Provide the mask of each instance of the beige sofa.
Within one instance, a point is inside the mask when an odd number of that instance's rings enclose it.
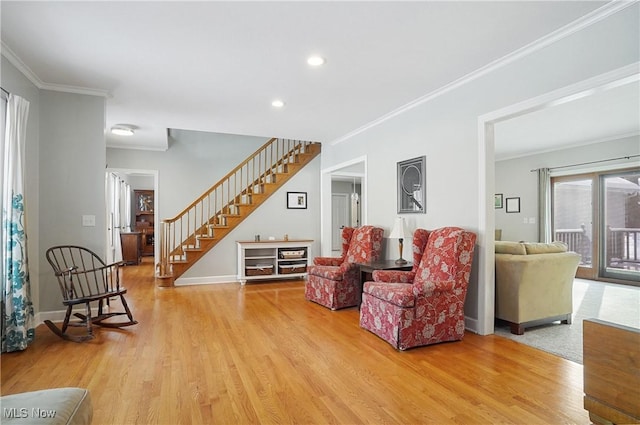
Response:
[[[87,389],[70,387],[66,388],[57,388],[0,396],[0,404],[2,408],[2,415],[0,419],[0,423],[5,424],[25,425],[29,424],[48,425],[91,425],[93,416],[93,410],[90,393]]]
[[[522,335],[525,328],[559,320],[570,325],[572,314],[572,288],[580,257],[577,253],[567,251],[567,245],[561,242],[545,243],[531,243],[495,241],[496,318],[510,323],[511,333]]]

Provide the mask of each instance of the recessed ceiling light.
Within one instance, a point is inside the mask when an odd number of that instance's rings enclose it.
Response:
[[[131,136],[134,134],[134,130],[133,126],[121,124],[120,124],[113,126],[111,129],[111,133],[116,135],[125,136]]]
[[[325,59],[319,56],[312,56],[307,59],[307,63],[311,66],[320,66],[324,64],[325,63]]]
[[[285,104],[282,100],[277,99],[272,102],[272,106],[278,108],[282,108]]]

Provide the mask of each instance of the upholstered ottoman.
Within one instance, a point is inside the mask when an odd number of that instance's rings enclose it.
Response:
[[[79,388],[57,388],[3,396],[0,398],[1,412],[0,422],[4,424],[25,425],[29,424],[52,425],[87,425],[92,423],[93,411],[89,390]]]

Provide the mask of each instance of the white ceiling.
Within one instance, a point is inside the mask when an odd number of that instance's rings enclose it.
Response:
[[[606,141],[640,134],[640,82],[636,81],[606,90],[597,90],[587,96],[553,106],[496,124],[495,129],[495,148],[497,160],[513,158],[529,154],[552,151],[558,149]]]
[[[43,89],[107,93],[107,127],[123,122],[139,127],[131,139],[108,135],[107,146],[166,149],[168,128],[271,137],[280,137],[329,142],[504,56],[548,34],[605,4],[597,1],[399,2],[239,2],[129,2],[125,1],[37,2],[1,1],[1,39],[4,54]],[[328,60],[324,66],[313,69],[306,64],[307,56],[318,53]],[[278,110],[270,105],[274,98],[284,99],[286,106]],[[513,154],[515,140],[510,142],[509,155]]]

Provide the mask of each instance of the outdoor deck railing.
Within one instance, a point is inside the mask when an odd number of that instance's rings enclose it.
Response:
[[[640,244],[640,228],[614,228],[607,225],[606,234],[606,267],[623,268],[627,265],[640,265],[640,251],[638,248]],[[557,229],[555,232],[555,240],[561,241],[567,244],[569,250],[579,253],[582,257],[581,264],[586,265],[591,263],[591,241],[587,234],[585,226],[583,225],[579,229]]]

